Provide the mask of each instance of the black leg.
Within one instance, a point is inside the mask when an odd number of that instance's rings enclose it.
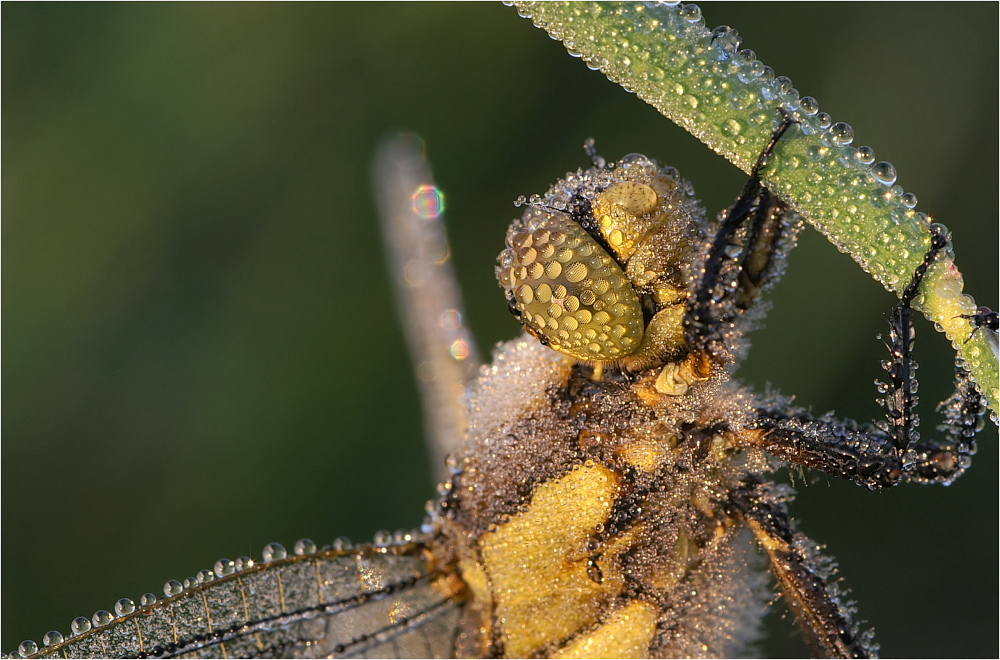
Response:
[[[956,390],[950,398],[940,404],[939,409],[944,408],[945,420],[937,429],[944,437],[942,441],[920,441],[907,451],[904,476],[908,480],[923,483],[934,483],[949,485],[971,465],[971,458],[976,452],[975,434],[984,427],[985,402],[965,368],[959,367],[956,379]]]
[[[890,319],[889,341],[885,343],[892,357],[884,362],[890,383],[876,383],[884,396],[878,400],[886,411],[886,419],[876,424],[878,428],[860,427],[852,421],[840,421],[827,417],[815,418],[802,410],[779,403],[760,407],[749,428],[761,433],[747,435],[744,442],[795,464],[816,469],[851,480],[869,489],[893,486],[903,479],[923,483],[949,484],[967,468],[975,451],[974,434],[981,429],[985,404],[967,372],[959,367],[955,393],[944,403],[946,422],[938,427],[940,440],[918,441],[914,365],[912,358],[913,330],[910,319],[911,303],[926,272],[948,240],[937,226],[931,226],[931,247],[914,273]]]
[[[786,204],[769,193],[766,189],[762,189],[753,224],[743,259],[740,265],[737,286],[733,297],[736,308],[741,312],[747,311],[759,298],[761,293],[769,284],[780,276],[783,263],[778,262],[792,247],[788,242],[793,241],[802,224],[796,213],[790,213]]]
[[[800,466],[816,469],[854,482],[871,490],[896,485],[903,476],[903,463],[889,436],[868,426],[860,427],[852,420],[837,420],[826,417],[816,418],[801,409],[778,405],[758,408],[758,418],[751,423],[751,428],[762,433],[748,435],[746,444],[760,449],[772,455]]]
[[[755,447],[781,459],[847,479],[872,490],[897,485],[901,480],[948,485],[958,478],[971,463],[971,457],[976,453],[975,434],[983,428],[984,401],[967,372],[959,367],[954,394],[939,406],[945,413],[945,422],[938,427],[938,438],[916,442],[903,453],[898,450],[889,433],[867,425],[859,426],[852,420],[837,420],[826,416],[817,418],[800,409],[778,403],[757,408],[757,418],[749,424],[750,433],[742,434],[743,445]]]
[[[727,323],[749,307],[756,298],[773,262],[772,256],[781,238],[787,206],[767,191],[762,185],[759,174],[775,146],[794,121],[783,114],[783,120],[760,155],[737,200],[726,211],[706,257],[698,286],[688,303],[684,321],[688,345],[694,350],[716,354]],[[738,232],[749,217],[753,217],[746,248],[738,250],[743,256],[734,275],[728,263],[733,261],[734,242]]]
[[[947,240],[937,225],[931,225],[931,248],[924,256],[922,262],[916,269],[889,321],[890,327],[889,342],[884,343],[890,352],[891,360],[882,363],[889,375],[889,383],[876,382],[880,391],[887,395],[878,401],[886,411],[887,423],[880,424],[881,428],[888,433],[900,456],[917,440],[916,430],[917,422],[913,410],[916,402],[914,395],[915,388],[914,365],[912,358],[914,335],[911,319],[911,303],[928,268],[936,259],[939,252],[945,247]]]

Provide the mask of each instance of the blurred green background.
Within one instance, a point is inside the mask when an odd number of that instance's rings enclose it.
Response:
[[[744,175],[501,5],[3,4],[2,13],[2,406],[2,649],[55,628],[68,633],[70,620],[196,573],[223,556],[255,555],[269,541],[368,539],[378,529],[416,526],[433,489],[422,436],[417,392],[391,297],[368,176],[370,156],[384,136],[404,128],[421,133],[447,200],[447,220],[470,321],[483,350],[519,332],[492,274],[517,195],[541,192],[565,171],[588,165],[581,144],[590,135],[607,158],[639,150],[680,168],[713,212],[732,202]],[[704,4],[707,23],[734,25],[758,56],[839,120],[851,122],[858,139],[897,167],[900,183],[953,232],[958,264],[979,304],[997,305],[997,4]],[[793,475],[800,526],[832,552],[886,656],[994,656],[997,650],[997,431],[988,423],[972,471],[949,489],[906,486],[877,494],[818,475]],[[740,377],[760,389],[768,382],[819,412],[830,410],[865,420],[877,415],[874,386],[891,296],[811,229],[806,230]],[[936,425],[933,405],[951,391],[953,353],[922,319],[917,327],[925,435]],[[780,604],[762,653],[789,656],[806,652]]]

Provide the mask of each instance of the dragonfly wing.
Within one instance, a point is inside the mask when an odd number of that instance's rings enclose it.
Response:
[[[430,556],[422,544],[412,543],[405,546],[382,548],[366,546],[350,551],[325,551],[261,564],[194,587],[75,637],[42,651],[41,657],[453,657],[463,599],[460,583],[454,576],[434,570]]]
[[[404,134],[386,143],[376,156],[374,166],[375,184],[382,221],[383,234],[400,314],[422,395],[427,440],[438,480],[448,479],[444,457],[458,449],[466,428],[466,413],[462,402],[465,385],[478,373],[480,361],[472,334],[465,324],[460,285],[455,277],[450,258],[450,250],[443,220],[444,196],[436,186],[419,136]]]

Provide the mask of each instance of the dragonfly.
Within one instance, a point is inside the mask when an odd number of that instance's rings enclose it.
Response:
[[[43,649],[23,641],[19,655],[162,657],[194,656],[337,657],[565,656],[738,655],[757,638],[767,598],[750,541],[757,540],[816,657],[871,657],[879,647],[853,622],[854,607],[843,598],[830,560],[798,530],[787,511],[788,493],[761,476],[774,469],[766,455],[817,468],[873,490],[906,481],[949,485],[967,469],[986,405],[967,372],[960,368],[939,441],[918,443],[913,430],[912,329],[908,308],[925,272],[947,247],[946,229],[930,224],[931,244],[891,317],[886,407],[890,423],[877,430],[812,415],[778,396],[757,397],[729,382],[732,366],[743,354],[742,334],[754,324],[759,297],[780,275],[803,221],[759,182],[771,149],[795,123],[784,115],[737,201],[711,225],[691,187],[675,170],[635,153],[609,164],[588,146],[594,165],[558,181],[510,226],[496,274],[527,335],[495,348],[492,365],[470,380],[471,335],[461,322],[462,306],[446,258],[448,247],[439,221],[444,198],[432,182],[413,135],[386,146],[377,168],[400,300],[424,383],[428,426],[449,471],[419,531],[380,535],[371,546],[296,544],[292,558],[280,544],[268,544],[261,561],[221,559],[192,579],[167,582],[162,599],[151,593],[73,621],[71,638],[47,632]]]
[[[240,546],[239,550],[228,551],[234,556],[242,552],[250,554],[259,554],[259,547],[253,546],[254,547],[247,546],[242,542],[238,544]],[[406,518],[407,520],[414,521],[419,518],[419,502],[427,497],[423,496],[419,496],[414,500],[413,509],[411,512]],[[378,519],[373,519],[371,523],[375,526],[382,523],[380,522],[386,518],[383,514],[383,517]],[[103,604],[111,610],[111,604],[113,603],[113,599],[112,599]],[[825,540],[830,540],[830,535],[824,538],[822,534],[816,534],[816,536]],[[397,524],[405,524],[405,520],[399,523],[395,523],[391,521],[384,524],[392,525]],[[306,532],[312,535],[317,535],[317,533],[311,530],[307,529]],[[132,595],[136,600],[138,602],[139,591]],[[550,179],[551,175],[545,175],[545,178],[541,179],[542,181],[546,181]],[[207,560],[207,565],[198,567],[211,567],[211,560]],[[186,573],[179,573],[181,574],[176,573],[172,573],[176,577],[180,577]],[[508,335],[513,333],[513,330],[509,328],[509,329],[505,331]],[[188,572],[193,575],[196,571],[194,567]],[[835,549],[833,553],[839,556],[842,554]],[[521,190],[531,190],[532,188],[525,186]],[[141,550],[136,550],[136,554],[139,555],[141,554]],[[401,371],[405,373],[406,369],[401,367]],[[143,584],[142,586],[149,588],[149,585]],[[669,158],[669,153],[668,155],[668,160],[677,163]],[[490,301],[495,304],[496,303],[495,299]],[[291,548],[292,543],[288,543],[289,548]],[[495,292],[490,295],[496,296],[497,294]],[[147,570],[147,573],[154,572],[151,570]],[[560,164],[559,168],[564,168],[564,166]],[[838,406],[839,410],[843,408],[842,406]],[[682,171],[687,171],[683,166]],[[642,145],[638,145],[639,148],[643,148]],[[220,546],[225,544],[215,544]],[[293,535],[290,540],[295,538]],[[579,141],[575,140],[574,144]],[[169,571],[168,575],[172,574]],[[926,381],[925,383],[925,387],[927,385]],[[696,186],[698,183],[696,180]],[[925,381],[928,380],[925,377]],[[790,391],[793,391],[790,387]],[[340,531],[339,529],[334,531]],[[154,579],[154,583],[157,581]],[[734,23],[737,21],[733,21]],[[848,575],[850,576],[850,572]]]

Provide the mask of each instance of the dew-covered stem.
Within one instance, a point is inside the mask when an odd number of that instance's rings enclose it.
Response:
[[[930,246],[929,217],[916,209],[917,197],[896,185],[896,170],[889,162],[877,161],[871,147],[857,146],[851,126],[820,111],[816,99],[800,96],[790,81],[759,61],[752,50],[740,48],[738,32],[725,26],[709,31],[698,7],[694,4],[611,2],[515,2],[518,12],[565,44],[568,51],[635,94],[745,172],[749,172],[781,118],[779,107],[798,123],[780,140],[762,175],[767,187],[800,213],[842,251],[851,255],[874,279],[899,296]],[[975,314],[976,302],[962,292],[964,281],[949,250],[929,271],[914,305],[944,333],[971,371],[996,417],[999,397],[997,360],[983,331],[970,339],[971,325],[963,315]]]

